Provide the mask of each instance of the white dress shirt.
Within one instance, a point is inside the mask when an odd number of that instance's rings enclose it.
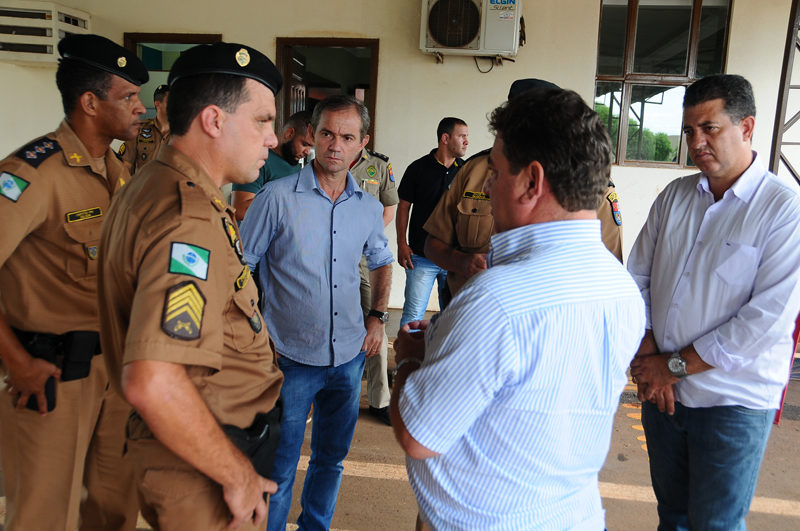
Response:
[[[800,194],[797,186],[783,182],[766,170],[754,153],[754,162],[716,203],[705,176],[697,174],[675,180],[658,196],[635,243],[628,261],[628,268],[642,292],[647,311],[647,327],[651,328],[660,352],[672,352],[693,344],[701,358],[715,369],[685,377],[675,386],[676,400],[689,408],[734,405],[757,409],[777,408],[789,374],[794,325],[800,308]]]

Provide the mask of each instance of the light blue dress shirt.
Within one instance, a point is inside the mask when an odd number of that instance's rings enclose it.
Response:
[[[254,198],[241,227],[245,260],[252,270],[258,264],[264,296],[261,306],[265,322],[279,354],[299,363],[317,366],[338,366],[351,360],[359,354],[366,333],[360,303],[360,279],[358,265],[363,253],[370,270],[393,263],[393,255],[389,249],[382,218],[383,206],[373,197],[361,190],[349,172],[344,190],[334,203],[321,188],[310,163],[297,174],[268,183]]]
[[[425,363],[407,379],[398,405],[407,430],[420,444],[442,455],[424,460],[407,459],[407,471],[423,517],[436,530],[604,529],[604,518],[597,478],[609,448],[614,414],[627,379],[626,370],[644,334],[644,304],[635,283],[617,260],[602,244],[599,220],[538,223],[492,236],[488,270],[473,277],[427,330]]]
[[[628,268],[641,290],[645,300],[648,322],[660,351],[672,352],[693,344],[700,357],[715,369],[685,377],[675,385],[675,400],[688,407],[741,406],[756,409],[776,409],[788,377],[793,345],[792,336],[800,304],[800,195],[796,184],[783,182],[767,171],[757,158],[716,203],[705,176],[697,174],[674,180],[657,198],[628,258]]]

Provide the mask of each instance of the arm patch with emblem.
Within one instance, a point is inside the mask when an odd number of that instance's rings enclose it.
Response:
[[[206,300],[201,291],[193,281],[184,281],[167,290],[165,300],[162,321],[162,330],[170,337],[183,340],[192,340],[200,338],[203,314]]]
[[[42,137],[28,144],[20,149],[15,155],[37,169],[39,165],[52,155],[62,150],[61,146],[54,140],[46,137]]]

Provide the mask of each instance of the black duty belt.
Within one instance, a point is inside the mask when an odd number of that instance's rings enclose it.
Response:
[[[11,328],[22,345],[31,356],[43,359],[58,366],[61,370],[61,381],[68,381],[82,379],[89,375],[93,356],[101,353],[99,334],[94,331],[74,331],[59,335],[25,331]]]

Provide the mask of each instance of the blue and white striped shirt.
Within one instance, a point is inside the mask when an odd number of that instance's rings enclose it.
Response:
[[[644,305],[636,284],[601,241],[599,220],[553,222],[526,226],[492,236],[489,269],[473,278],[426,332],[426,358],[421,368],[409,376],[400,399],[400,413],[409,432],[420,444],[442,455],[424,460],[407,459],[408,474],[424,520],[435,529],[603,529],[604,521],[597,476],[608,452],[614,414],[626,380],[626,370],[644,334]]]

